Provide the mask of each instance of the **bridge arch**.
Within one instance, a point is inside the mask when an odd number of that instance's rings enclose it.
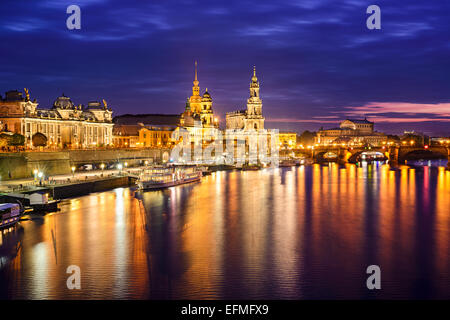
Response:
[[[387,152],[377,151],[376,151],[359,150],[352,154],[351,155],[347,160],[350,163],[355,163],[362,160],[368,160],[373,158],[377,158],[381,160],[386,160],[389,158]]]
[[[314,154],[314,160],[317,162],[336,161],[339,159],[339,152],[337,152],[333,150],[322,150]]]
[[[399,157],[401,161],[411,160],[432,159],[448,159],[449,155],[447,150],[442,149],[417,149],[405,153],[401,155],[401,159],[399,155]]]

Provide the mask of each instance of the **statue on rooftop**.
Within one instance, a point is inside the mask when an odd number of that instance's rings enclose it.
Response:
[[[24,88],[24,91],[26,95],[26,101],[30,101],[30,97],[29,92],[27,88]]]

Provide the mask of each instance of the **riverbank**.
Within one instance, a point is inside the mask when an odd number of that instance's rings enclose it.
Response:
[[[73,150],[51,151],[36,151],[16,152],[0,153],[0,181],[8,181],[20,179],[26,179],[33,176],[34,170],[38,170],[47,176],[70,174],[72,171],[72,167],[78,168],[84,165],[90,165],[99,168],[102,163],[108,168],[121,162],[123,163],[127,162],[131,166],[139,166],[145,163],[156,163],[162,161],[163,156],[169,157],[169,149],[154,148],[156,149],[135,149]]]

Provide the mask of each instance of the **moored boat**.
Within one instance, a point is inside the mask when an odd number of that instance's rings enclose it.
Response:
[[[261,169],[261,165],[259,164],[245,164],[242,166],[242,170],[246,171],[259,170]]]
[[[297,164],[295,160],[291,159],[284,159],[286,160],[281,160],[279,164],[280,167],[289,167],[296,166]]]
[[[19,221],[22,214],[21,206],[17,203],[4,203],[0,204],[0,229],[2,229],[10,227],[14,225]]]
[[[202,172],[195,167],[178,168],[176,167],[153,167],[155,168],[144,169],[141,173],[137,182],[138,187],[143,190],[150,190],[161,189],[175,186],[183,184],[195,182],[200,181],[202,176]]]
[[[1,194],[0,197],[1,200],[7,202],[20,202],[22,206],[28,206],[32,208],[35,213],[42,213],[53,212],[58,210],[58,203],[61,201],[50,198],[48,191],[37,191],[39,192],[27,193],[13,193]]]

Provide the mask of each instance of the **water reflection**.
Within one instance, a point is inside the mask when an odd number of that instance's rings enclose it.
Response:
[[[364,164],[360,166],[331,164],[248,171],[217,172],[203,178],[202,182],[158,191],[140,193],[132,189],[119,189],[64,201],[61,212],[21,223],[23,230],[3,234],[0,242],[2,267],[0,272],[2,296],[10,298],[54,299],[91,298],[211,299],[270,298],[282,299],[349,298],[450,298],[450,172],[433,166],[415,167],[402,166],[395,170],[381,163]],[[382,273],[382,291],[370,292],[365,287],[366,267],[372,264],[380,265]],[[66,268],[73,264],[80,266],[82,274],[82,291],[66,289]]]

